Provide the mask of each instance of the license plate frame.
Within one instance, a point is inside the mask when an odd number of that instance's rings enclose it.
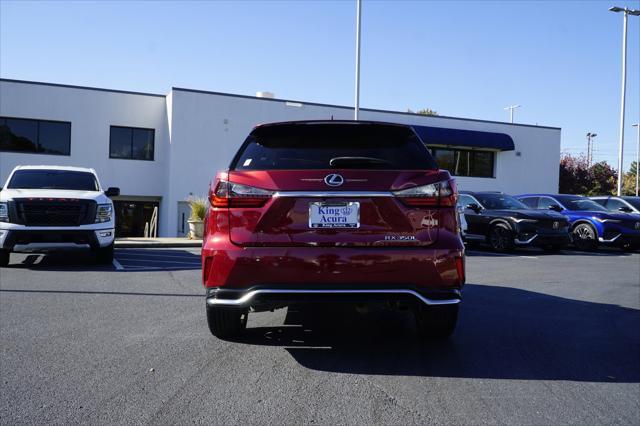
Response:
[[[348,202],[313,202],[309,203],[308,218],[308,226],[312,229],[358,229],[360,226],[360,203],[355,201]],[[344,222],[340,218],[345,218]],[[325,218],[324,222],[321,217]]]

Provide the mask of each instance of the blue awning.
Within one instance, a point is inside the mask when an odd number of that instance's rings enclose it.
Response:
[[[481,148],[505,151],[514,150],[515,148],[513,140],[508,134],[498,133],[444,128],[421,126],[412,126],[416,132],[427,146],[440,146],[470,148]]]

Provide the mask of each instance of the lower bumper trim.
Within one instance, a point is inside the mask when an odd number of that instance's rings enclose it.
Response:
[[[457,304],[461,302],[460,293],[456,291],[454,294],[459,296],[447,299],[433,299],[426,297],[418,292],[410,289],[317,289],[257,289],[249,291],[237,299],[230,299],[211,297],[207,299],[207,305],[244,306],[248,306],[257,297],[264,295],[291,295],[293,299],[295,296],[320,295],[405,295],[414,297],[420,301],[427,305],[446,305]]]

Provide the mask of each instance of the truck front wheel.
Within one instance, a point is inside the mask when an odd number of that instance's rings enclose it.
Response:
[[[10,251],[5,249],[0,249],[0,267],[4,267],[8,266],[10,258]]]
[[[113,262],[114,254],[114,247],[113,243],[110,245],[105,247],[101,247],[95,250],[96,255],[98,263],[103,264],[110,264]]]

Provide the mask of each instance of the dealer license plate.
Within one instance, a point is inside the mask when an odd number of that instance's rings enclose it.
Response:
[[[314,202],[309,204],[309,228],[360,228],[359,214],[360,202],[329,203],[323,202]]]

